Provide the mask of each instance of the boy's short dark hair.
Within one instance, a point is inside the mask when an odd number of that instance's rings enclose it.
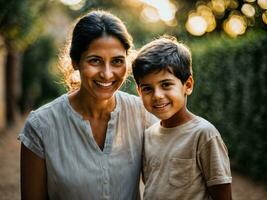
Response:
[[[192,63],[191,52],[187,46],[177,41],[175,37],[167,36],[163,36],[158,39],[152,41],[141,48],[133,62],[132,66],[133,68],[133,76],[138,86],[139,84],[139,80],[145,76],[156,71],[167,70],[174,74],[178,78],[179,78],[183,84],[189,77],[192,73]]]

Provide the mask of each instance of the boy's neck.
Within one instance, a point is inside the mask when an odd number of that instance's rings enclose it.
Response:
[[[183,124],[186,123],[194,118],[194,114],[187,110],[187,109],[185,110],[183,111],[185,112],[178,112],[170,118],[165,120],[161,120],[161,126],[163,126],[165,128],[170,128],[178,126]]]

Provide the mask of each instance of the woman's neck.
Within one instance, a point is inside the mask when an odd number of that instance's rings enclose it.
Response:
[[[91,96],[85,94],[79,90],[69,94],[69,98],[71,106],[73,107],[75,111],[82,115],[84,119],[105,119],[110,117],[110,113],[115,109],[116,103],[115,96],[109,99],[105,100],[99,100],[95,99]]]

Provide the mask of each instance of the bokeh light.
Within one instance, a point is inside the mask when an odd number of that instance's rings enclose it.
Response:
[[[257,0],[258,5],[263,9],[267,9],[267,0]]]
[[[242,13],[246,16],[249,17],[253,17],[255,14],[255,8],[250,4],[246,4],[248,3],[244,4],[243,4],[241,8]]]
[[[186,30],[191,34],[196,36],[200,36],[204,34],[205,34],[206,31],[208,27],[208,24],[204,17],[201,16],[195,13],[193,13],[189,15],[186,23]]]
[[[247,26],[247,24],[245,18],[243,16],[236,14],[232,14],[234,15],[230,15],[226,21],[224,21],[223,27],[225,32],[230,36],[232,37],[236,37],[236,36],[244,34],[246,30]]]
[[[226,7],[225,1],[223,0],[211,0],[211,7],[214,13],[219,16],[223,15],[225,11]]]
[[[204,5],[199,5],[197,8],[197,14],[198,14],[204,18],[207,23],[207,27],[206,32],[210,32],[214,30],[216,27],[216,21],[215,16],[214,16],[212,11],[208,6]]]
[[[141,17],[142,17],[144,21],[151,23],[154,23],[159,21],[160,19],[159,15],[156,9],[152,7],[148,6],[145,6],[141,13]]]
[[[78,4],[83,0],[60,0],[63,4],[68,5],[73,5]]]
[[[257,0],[244,0],[245,2],[252,3],[256,1]]]
[[[186,30],[192,35],[197,36],[201,36],[208,32],[211,32],[215,30],[217,26],[217,20],[223,20],[223,29],[229,36],[234,37],[244,34],[248,27],[253,27],[256,23],[256,19],[259,15],[255,11],[263,12],[262,17],[263,22],[266,23],[266,19],[267,15],[265,11],[263,11],[267,9],[267,0],[243,0],[243,4],[240,0],[197,0],[196,3],[196,9],[191,11],[187,19],[185,26]],[[167,0],[135,0],[138,2],[143,4],[143,9],[141,13],[142,20],[146,22],[152,23],[156,23],[162,21],[169,26],[177,26],[178,23],[177,19],[176,14],[178,10],[178,5],[173,3],[175,1]],[[134,2],[134,0],[129,1]]]
[[[68,6],[73,10],[78,10],[80,9],[85,5],[86,1],[84,0],[60,0],[62,3]]]
[[[267,11],[265,11],[262,15],[262,19],[265,24],[267,24]]]
[[[239,8],[238,7],[239,5],[238,0],[230,0],[230,4],[229,2],[228,8],[233,9]]]
[[[172,3],[171,1],[167,0],[138,0],[156,9],[157,13],[157,14],[162,21],[169,23],[175,19],[175,15],[177,11],[177,6]],[[144,11],[143,16],[146,16],[151,19],[146,20],[149,21],[152,19],[156,19],[154,11],[146,9],[146,11],[144,8],[143,13]]]

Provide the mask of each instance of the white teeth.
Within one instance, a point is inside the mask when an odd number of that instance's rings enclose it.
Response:
[[[96,81],[97,84],[105,87],[111,86],[113,83],[114,82],[105,83]]]
[[[167,104],[155,105],[153,106],[157,108],[162,108],[166,106],[168,104],[166,103]]]

